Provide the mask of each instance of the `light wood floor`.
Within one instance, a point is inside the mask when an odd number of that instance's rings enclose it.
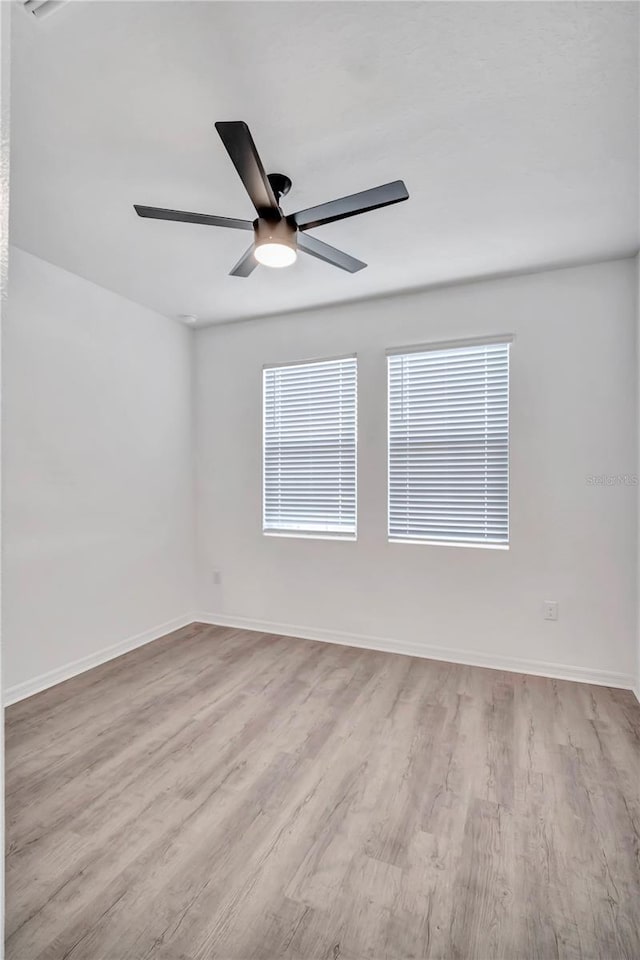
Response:
[[[632,693],[229,629],[193,625],[7,709],[7,960],[217,960],[292,958],[339,960],[578,958],[640,958],[640,708]]]

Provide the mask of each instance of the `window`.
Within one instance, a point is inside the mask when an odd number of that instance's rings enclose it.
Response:
[[[499,342],[453,344],[388,355],[388,538],[399,540],[491,545],[508,545],[509,533],[509,481],[508,477],[509,429],[509,342],[504,338]]]
[[[341,359],[269,367],[264,370],[264,499],[263,528],[265,532],[356,538],[356,449],[357,363],[355,356]]]

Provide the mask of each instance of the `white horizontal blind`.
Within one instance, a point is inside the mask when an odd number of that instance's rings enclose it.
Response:
[[[508,544],[509,534],[509,342],[492,342],[392,355],[388,357],[388,406],[389,539],[492,544]]]
[[[264,504],[263,525],[264,531],[354,536],[356,532],[356,442],[357,362],[355,357],[267,368],[264,372]]]

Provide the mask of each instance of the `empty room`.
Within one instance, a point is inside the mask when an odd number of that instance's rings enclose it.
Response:
[[[2,370],[2,692],[4,711],[4,957],[15,960],[640,960],[639,199],[639,2],[273,2],[269,0],[0,0]]]

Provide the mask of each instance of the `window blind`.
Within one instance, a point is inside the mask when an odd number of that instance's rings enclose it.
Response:
[[[388,355],[388,531],[390,539],[457,543],[508,544],[509,534],[509,342],[486,342]]]
[[[265,368],[264,373],[264,496],[263,527],[265,531],[352,537],[356,534],[356,442],[357,362],[355,357]]]

